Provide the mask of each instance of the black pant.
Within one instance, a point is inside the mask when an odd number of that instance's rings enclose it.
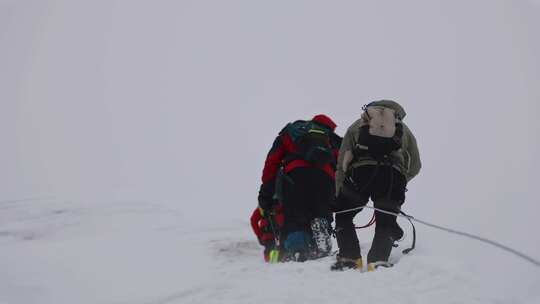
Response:
[[[330,203],[335,194],[335,185],[333,179],[320,169],[312,167],[302,167],[294,169],[288,173],[283,182],[283,205],[285,221],[284,226],[282,231],[285,236],[294,231],[304,231],[310,233],[310,223],[315,218],[321,217],[326,218],[331,222],[332,218],[330,207]]]
[[[349,176],[352,181],[346,179],[337,202],[337,211],[364,206],[372,199],[375,207],[392,212],[398,212],[405,199],[406,179],[400,172],[388,165],[380,165],[378,166],[363,166],[352,169]],[[398,239],[403,233],[396,221],[396,216],[375,211],[376,222],[375,235],[368,256],[368,263],[379,261],[387,261],[391,251],[394,240]],[[354,217],[360,210],[336,214],[336,235],[340,256],[356,259],[361,257],[361,252],[353,221]]]

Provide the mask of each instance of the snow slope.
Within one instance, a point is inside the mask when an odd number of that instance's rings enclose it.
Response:
[[[356,303],[360,301],[377,303],[536,303],[540,294],[532,289],[538,281],[511,287],[514,292],[508,293],[492,288],[485,281],[485,275],[474,270],[469,263],[458,258],[447,257],[419,229],[419,247],[412,255],[403,257],[398,249],[393,251],[391,260],[397,262],[396,267],[363,274],[359,271],[329,272],[333,257],[304,263],[263,264],[260,248],[248,228],[246,219],[217,219],[208,224],[196,221],[189,214],[154,203],[142,202],[74,202],[48,198],[2,203],[0,209],[2,215],[0,265],[2,270],[0,293],[0,303],[272,303]],[[369,233],[361,232],[363,251],[369,248]],[[518,270],[521,262],[506,256],[503,262],[515,264]],[[539,269],[528,269],[533,273]]]
[[[438,1],[263,1],[243,0],[221,1],[100,1],[0,1],[0,304],[55,303],[331,303],[540,303],[540,270],[496,248],[418,225],[418,247],[409,257],[393,251],[396,267],[374,273],[330,273],[331,258],[299,264],[264,265],[260,250],[249,228],[248,218],[255,205],[263,160],[276,134],[287,122],[325,112],[337,122],[339,135],[358,117],[362,105],[377,98],[394,98],[408,110],[406,122],[418,138],[423,164],[421,175],[408,185],[406,211],[418,218],[494,239],[540,260],[538,184],[540,141],[540,85],[540,7],[536,1],[516,0]],[[364,254],[369,250],[372,229],[359,231]],[[366,211],[356,222],[365,224],[371,215]]]

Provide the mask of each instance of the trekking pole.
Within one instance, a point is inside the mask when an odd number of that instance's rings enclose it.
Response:
[[[274,237],[274,248],[270,250],[269,255],[269,263],[275,263],[279,262],[279,248],[281,247],[280,242],[280,237],[278,234],[278,230],[276,229],[273,217],[273,213],[270,212],[268,215],[268,221]]]

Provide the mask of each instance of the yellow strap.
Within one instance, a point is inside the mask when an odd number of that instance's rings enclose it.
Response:
[[[311,129],[307,132],[310,133],[314,133],[325,134],[327,133],[321,130],[313,129]]]

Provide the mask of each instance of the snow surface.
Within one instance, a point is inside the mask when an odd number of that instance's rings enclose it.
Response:
[[[263,160],[276,133],[289,121],[325,112],[337,122],[340,135],[359,115],[363,104],[385,97],[399,101],[409,113],[405,120],[417,137],[424,166],[420,175],[408,187],[405,211],[421,219],[491,238],[540,260],[538,180],[540,144],[540,56],[540,8],[535,1],[311,1],[305,0],[283,1],[32,1],[0,0],[0,304],[129,303],[503,303],[540,304],[540,269],[499,249],[419,225],[417,249],[407,257],[394,250],[391,257],[398,265],[372,273],[328,271],[333,259],[274,265],[263,264],[261,250],[250,230],[248,218],[255,205]],[[359,231],[363,254],[368,252],[373,230]],[[357,218],[357,224],[366,224],[372,214],[366,211]],[[409,223],[399,221],[411,236]]]
[[[485,284],[485,275],[475,271],[471,264],[458,258],[445,257],[432,240],[420,232],[419,247],[412,255],[403,257],[399,250],[394,250],[390,259],[398,266],[371,273],[362,273],[358,271],[329,272],[333,257],[302,263],[264,264],[259,246],[249,230],[246,219],[217,219],[209,223],[200,223],[189,215],[156,203],[136,202],[94,202],[87,204],[50,198],[1,203],[2,218],[0,264],[2,271],[0,293],[3,303],[279,303],[327,303],[335,301],[342,303],[356,303],[361,300],[372,303],[535,303],[539,293],[532,290],[533,284],[525,288],[517,286],[514,290],[525,290],[526,294],[497,292]],[[362,248],[368,250],[371,234],[362,232]],[[519,261],[503,256],[504,261],[520,265]]]

